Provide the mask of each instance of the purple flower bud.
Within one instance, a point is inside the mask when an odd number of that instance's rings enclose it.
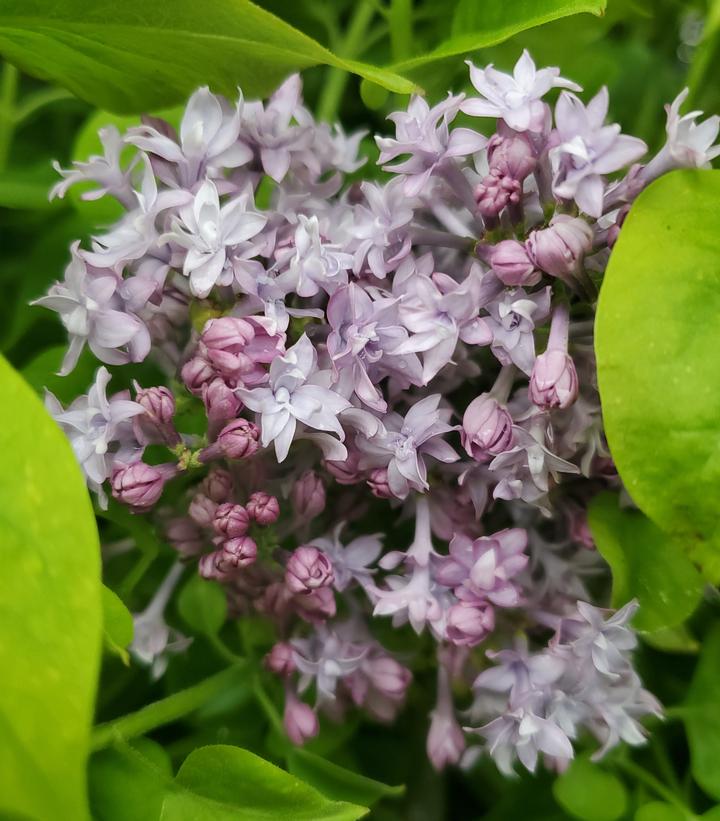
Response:
[[[371,471],[367,483],[376,498],[388,499],[394,497],[390,489],[388,481],[388,473],[386,468],[376,468]]]
[[[166,481],[173,477],[177,472],[176,466],[170,464],[154,466],[148,465],[141,461],[125,466],[116,467],[113,473],[111,481],[112,494],[115,499],[136,511],[143,511],[152,507],[160,499]]]
[[[569,529],[569,535],[571,540],[589,550],[594,550],[596,547],[589,525],[587,511],[579,507],[574,506],[568,511]]]
[[[381,694],[389,698],[397,699],[403,697],[412,679],[412,674],[409,669],[405,667],[390,656],[380,656],[368,660],[363,665],[363,671],[374,688]]]
[[[226,422],[235,417],[243,405],[232,388],[228,386],[222,378],[217,377],[202,385],[201,394],[210,422]]]
[[[294,595],[293,602],[298,616],[311,624],[322,623],[336,615],[336,603],[333,590],[329,587],[321,587],[305,593]]]
[[[286,692],[286,696],[283,725],[290,740],[297,745],[301,745],[318,734],[319,730],[319,723],[316,715],[311,707],[298,699],[289,687]]]
[[[323,464],[326,469],[334,478],[337,483],[343,485],[351,485],[361,482],[365,477],[365,472],[359,468],[359,463],[362,453],[354,447],[348,447],[348,456],[344,461],[324,460]]]
[[[484,177],[475,189],[474,195],[479,213],[486,218],[497,217],[503,209],[510,205],[516,205],[520,203],[522,196],[522,183],[509,176],[503,175],[497,170]]]
[[[178,552],[182,557],[187,558],[194,556],[200,553],[205,546],[207,541],[198,525],[188,517],[179,517],[171,520],[167,523],[165,534],[168,541]]]
[[[291,500],[295,513],[302,519],[308,521],[316,517],[325,509],[326,499],[325,489],[318,475],[314,471],[310,470],[302,474],[294,484],[291,494]]]
[[[277,498],[264,492],[255,492],[250,497],[246,505],[246,509],[250,517],[255,520],[258,524],[264,526],[272,524],[279,518],[280,508]]]
[[[529,397],[533,403],[544,410],[569,408],[575,401],[578,394],[578,379],[573,360],[565,351],[555,349],[546,351],[538,356],[534,364],[529,385]]]
[[[277,642],[265,657],[265,664],[268,669],[275,674],[285,678],[289,677],[297,669],[293,657],[294,650],[288,642]]]
[[[226,470],[215,466],[208,474],[201,486],[201,490],[214,501],[219,503],[228,501],[233,491],[233,480],[231,474]]]
[[[285,576],[285,583],[292,592],[298,594],[305,594],[322,587],[330,587],[334,581],[334,575],[331,561],[322,551],[311,545],[297,547],[287,562]]]
[[[447,621],[447,639],[457,646],[473,647],[481,643],[494,628],[494,608],[488,604],[484,606],[476,605],[470,606],[462,603],[452,606],[448,612]]]
[[[213,379],[216,375],[215,371],[209,362],[201,357],[196,356],[186,362],[181,369],[181,377],[183,382],[191,393],[197,396],[202,396],[203,385]]]
[[[511,137],[497,134],[490,139],[487,148],[488,161],[491,172],[496,171],[515,180],[522,181],[535,169],[537,162],[534,149],[530,140],[527,135],[514,133]]]
[[[461,432],[461,440],[466,452],[478,462],[487,462],[493,457],[511,448],[513,443],[513,420],[507,409],[502,405],[488,392],[479,396],[469,404],[464,414]]]
[[[523,243],[516,240],[504,240],[491,247],[489,255],[489,261],[494,273],[502,283],[508,286],[532,285],[537,283],[540,279],[540,274],[536,269],[534,262],[529,256]]]
[[[174,446],[180,442],[180,438],[173,424],[173,419],[175,412],[175,400],[171,391],[162,386],[141,389],[136,386],[137,390],[136,401],[145,409],[145,413],[133,417],[133,428],[136,437],[141,444],[150,444],[161,443]]]
[[[531,232],[526,242],[527,253],[536,266],[550,275],[565,278],[571,277],[580,270],[584,257],[592,248],[593,233],[591,228],[584,220],[561,214],[554,217],[548,228],[538,230]]]
[[[228,503],[222,503],[217,507],[212,525],[217,534],[231,539],[236,537],[243,536],[247,533],[250,525],[250,519],[247,510],[242,506],[238,504]]]
[[[217,443],[226,457],[232,459],[241,459],[250,457],[258,450],[259,430],[256,424],[240,418],[234,420],[224,427],[218,436]]]
[[[265,326],[254,317],[243,318],[227,316],[209,320],[204,327],[200,340],[200,352],[212,365],[218,373],[238,384],[253,385],[259,384],[267,379],[266,365],[283,352],[284,342],[283,335],[269,334]]]
[[[245,535],[229,539],[222,544],[221,555],[217,562],[218,568],[223,572],[229,573],[236,569],[240,569],[246,567],[255,562],[257,555],[257,545],[253,539],[248,536]]]
[[[211,499],[202,493],[198,493],[193,498],[189,507],[189,514],[192,520],[202,527],[211,527],[214,519],[216,510],[218,505]]]
[[[198,573],[204,579],[220,581],[229,581],[232,577],[232,573],[226,570],[221,568],[221,564],[223,556],[222,550],[216,550],[211,553],[201,556],[198,563]]]

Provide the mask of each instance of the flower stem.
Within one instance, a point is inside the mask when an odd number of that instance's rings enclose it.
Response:
[[[336,49],[338,56],[342,58],[353,59],[357,57],[362,49],[366,32],[375,12],[372,4],[366,0],[360,0],[356,6],[345,36]],[[317,115],[318,119],[332,123],[337,119],[338,111],[348,78],[347,70],[335,66],[328,68],[327,77],[318,105]]]
[[[135,712],[96,726],[92,733],[90,746],[93,751],[103,749],[119,739],[127,740],[144,734],[159,727],[173,722],[191,713],[238,682],[240,675],[247,674],[247,664],[243,662],[228,668],[188,688],[146,706]]]
[[[17,69],[12,64],[5,62],[0,75],[0,172],[6,168],[15,128],[16,121],[15,116],[15,104],[19,75]]]

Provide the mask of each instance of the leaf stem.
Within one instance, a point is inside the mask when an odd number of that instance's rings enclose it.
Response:
[[[14,65],[5,61],[0,76],[0,172],[6,168],[15,128],[15,104],[19,75]]]
[[[254,692],[256,699],[263,710],[274,729],[280,732],[281,736],[285,733],[282,720],[276,708],[262,686],[259,680],[256,680],[254,687]]]
[[[373,5],[367,0],[361,0],[357,4],[343,40],[338,45],[337,54],[340,58],[353,59],[357,57],[362,49],[366,32],[375,12]],[[338,111],[348,78],[348,72],[344,69],[334,66],[328,69],[327,78],[318,105],[317,115],[319,119],[332,123],[337,119]]]
[[[119,739],[127,740],[144,734],[159,727],[173,722],[194,711],[236,683],[240,674],[247,672],[247,664],[237,663],[208,678],[199,683],[112,721],[101,724],[95,727],[92,733],[90,746],[93,751],[103,749]]]
[[[388,16],[390,32],[392,62],[397,63],[411,56],[413,30],[412,26],[413,0],[392,0]]]
[[[675,793],[660,782],[656,777],[639,765],[632,761],[627,760],[616,760],[614,763],[628,774],[644,784],[660,797],[680,810],[689,821],[693,821],[698,818]]]

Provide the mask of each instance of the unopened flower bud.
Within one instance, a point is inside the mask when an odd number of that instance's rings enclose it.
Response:
[[[311,624],[323,623],[336,615],[336,603],[333,590],[329,587],[321,587],[305,593],[294,595],[293,602],[297,615]]]
[[[161,443],[173,446],[181,441],[173,423],[173,419],[175,412],[175,400],[171,391],[162,386],[141,389],[136,385],[137,391],[136,400],[145,410],[145,414],[139,414],[133,418],[133,427],[136,438],[143,444],[150,444]]]
[[[490,394],[486,393],[479,396],[469,404],[464,414],[461,431],[461,440],[466,452],[478,462],[487,462],[493,457],[511,448],[513,443],[513,421],[509,411]]]
[[[198,493],[193,498],[189,506],[189,514],[192,520],[202,527],[211,527],[214,519],[216,510],[218,505],[211,499],[202,493]]]
[[[210,363],[205,359],[196,356],[186,362],[181,369],[181,377],[183,382],[191,393],[197,396],[202,396],[202,390],[204,385],[216,376],[216,372]]]
[[[251,495],[246,504],[246,509],[250,517],[256,521],[259,525],[266,526],[274,523],[279,518],[280,508],[277,498],[264,492],[256,492]]]
[[[481,643],[494,628],[494,610],[490,604],[483,607],[462,604],[456,604],[449,609],[447,619],[447,637],[454,645],[472,647]]]
[[[503,240],[490,248],[489,260],[493,271],[499,280],[508,286],[535,285],[540,279],[540,275],[533,261],[529,256],[523,243],[516,240]]]
[[[578,378],[574,363],[571,357],[563,350],[554,349],[546,351],[537,357],[533,366],[529,387],[529,395],[532,402],[544,410],[569,408],[575,401],[578,394]]]
[[[241,459],[251,457],[258,449],[259,431],[257,425],[241,418],[232,421],[222,429],[217,439],[217,443],[226,457],[232,459]]]
[[[176,475],[177,467],[171,464],[152,466],[139,461],[126,466],[117,467],[113,472],[111,482],[112,494],[114,498],[138,512],[149,509],[160,499],[166,481]]]
[[[265,657],[265,664],[268,669],[275,674],[285,678],[289,677],[297,669],[293,657],[294,650],[288,642],[277,642]]]
[[[296,695],[287,687],[283,723],[285,731],[292,742],[297,745],[301,745],[318,734],[319,730],[319,724],[317,716],[311,707],[298,699]]]
[[[231,377],[250,369],[253,363],[244,351],[248,343],[254,338],[254,329],[251,323],[242,318],[227,316],[207,320],[200,338],[201,350],[203,354],[219,372],[226,376]]]
[[[361,482],[365,477],[365,472],[359,468],[359,462],[362,455],[360,451],[353,447],[348,447],[348,456],[344,461],[324,460],[323,464],[326,469],[334,478],[337,483],[343,485],[351,485]]]
[[[257,545],[253,539],[248,536],[244,535],[238,537],[229,539],[222,544],[221,553],[222,554],[217,563],[220,570],[224,572],[231,572],[235,569],[240,569],[248,566],[256,560],[257,556]]]
[[[201,556],[198,563],[198,573],[204,579],[220,581],[227,581],[232,578],[232,574],[226,570],[221,569],[221,563],[223,555],[222,550],[216,550],[211,553]]]
[[[245,535],[248,531],[250,523],[250,519],[247,510],[242,506],[238,504],[228,503],[222,503],[216,508],[214,518],[212,524],[214,530],[218,535],[233,538]]]
[[[331,586],[334,581],[333,565],[327,555],[312,545],[305,545],[296,548],[287,562],[285,576],[285,582],[287,586],[293,593],[300,594],[308,593],[318,588]]]
[[[194,521],[187,517],[179,517],[169,521],[166,526],[165,534],[168,541],[178,552],[183,557],[188,558],[199,554],[205,546],[207,541],[201,530]]]
[[[411,671],[389,656],[381,656],[367,660],[363,665],[362,669],[376,691],[389,698],[402,698],[406,691],[412,678]]]
[[[554,217],[548,227],[531,232],[525,244],[529,256],[536,266],[550,275],[562,278],[571,277],[580,270],[584,257],[592,249],[593,232],[589,225],[582,219],[561,214]]]
[[[201,489],[209,498],[218,503],[224,502],[228,501],[233,491],[233,480],[231,474],[226,470],[215,466],[208,474],[202,484]]]
[[[388,499],[393,497],[393,493],[390,489],[388,482],[388,473],[386,468],[376,468],[371,471],[367,481],[371,491],[376,498]]]
[[[222,378],[216,377],[202,386],[201,394],[206,410],[208,418],[211,422],[226,422],[236,416],[242,405],[234,390],[228,386]]]
[[[489,141],[487,147],[487,153],[489,165],[491,172],[495,172],[521,182],[535,169],[537,162],[534,149],[530,140],[526,134],[515,134],[508,136],[496,134]]]
[[[291,495],[291,501],[295,512],[302,520],[311,520],[321,513],[325,509],[326,495],[324,487],[318,475],[314,471],[308,470],[294,483]]]

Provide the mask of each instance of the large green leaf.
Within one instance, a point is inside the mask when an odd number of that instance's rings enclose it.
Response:
[[[633,500],[652,520],[681,540],[692,558],[702,565],[710,580],[720,581],[720,536],[717,504],[720,488],[720,332],[720,171],[677,171],[662,177],[642,193],[630,211],[610,260],[600,294],[596,324],[598,375],[606,432],[614,461]]]
[[[560,805],[574,817],[583,821],[615,821],[624,815],[627,803],[627,795],[623,784],[616,776],[601,769],[601,767],[585,758],[579,758],[574,760],[568,770],[558,777],[553,784],[553,794]]]
[[[720,713],[720,700],[718,696],[718,688],[720,680],[720,625],[716,625],[712,632],[705,639],[701,655],[684,705],[681,709],[687,732],[691,755],[691,768],[694,779],[706,793],[715,799],[720,800]]]
[[[434,71],[433,64],[440,60],[452,58],[505,41],[511,37],[534,27],[565,17],[584,12],[601,15],[606,7],[606,0],[509,0],[460,0],[455,12],[451,37],[426,54],[416,56],[390,67],[395,71],[421,80],[425,73]]]
[[[100,558],[96,525],[86,488],[69,444],[29,386],[0,357],[0,451],[4,457],[0,477],[0,566],[4,582],[0,586],[0,790],[0,815],[4,811],[50,821],[62,818],[82,820],[88,816],[85,793],[85,768],[101,644]]]
[[[96,0],[92,4],[84,0],[6,0],[0,8],[0,53],[28,73],[59,84],[85,100],[112,111],[130,113],[164,107],[185,99],[196,87],[206,84],[216,91],[235,97],[238,84],[247,96],[265,95],[292,71],[323,63],[352,71],[394,91],[409,94],[414,84],[394,72],[339,58],[311,38],[248,0],[178,0],[161,4],[138,0]]]
[[[246,750],[224,745],[217,745],[200,748],[191,753],[181,767],[175,781],[176,789],[167,796],[163,805],[161,821],[261,821],[265,819],[284,821],[351,821],[366,814],[368,809],[352,804],[330,800],[292,775]]]
[[[612,604],[618,608],[634,597],[638,599],[640,607],[633,625],[639,630],[654,631],[680,624],[693,612],[702,594],[703,580],[680,546],[641,512],[620,509],[618,495],[610,493],[602,493],[595,498],[590,506],[589,521],[598,550],[609,564],[613,575]]]

